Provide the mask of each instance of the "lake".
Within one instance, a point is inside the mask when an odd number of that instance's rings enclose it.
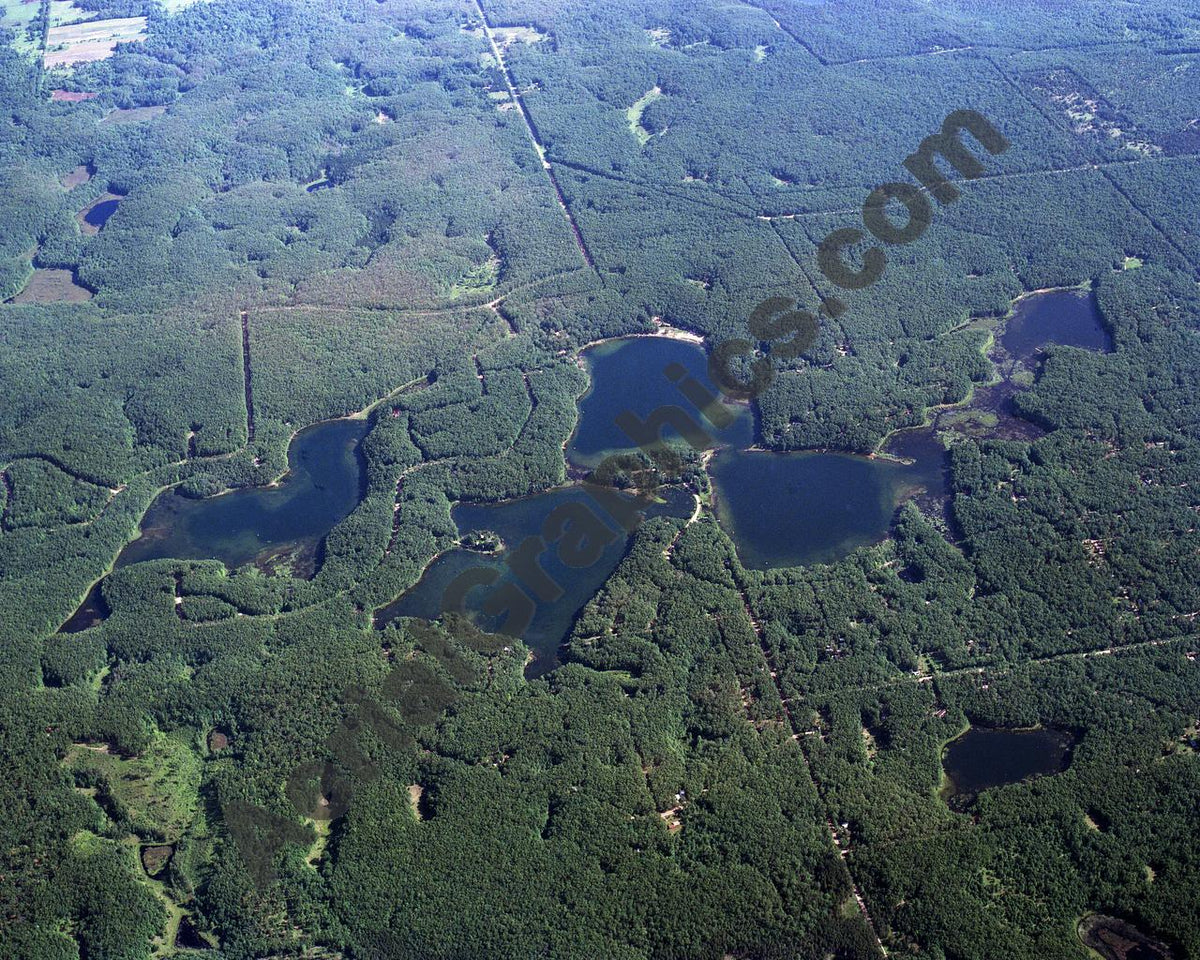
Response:
[[[632,414],[643,423],[657,408],[678,406],[707,436],[703,449],[725,443],[746,446],[753,442],[754,424],[750,409],[745,405],[722,404],[712,409],[713,421],[701,416],[697,405],[684,394],[692,382],[714,398],[720,396],[707,374],[707,354],[695,343],[664,337],[632,337],[603,342],[584,351],[583,355],[590,377],[590,388],[579,403],[579,421],[566,450],[569,460],[579,467],[594,467],[608,454],[637,449],[639,436],[632,437],[617,421],[624,415]],[[670,428],[664,434],[668,439],[680,437],[678,431]]]
[[[679,406],[706,434],[705,448],[719,448],[710,465],[718,519],[734,540],[743,564],[757,569],[831,562],[886,536],[899,503],[919,493],[942,498],[946,490],[946,453],[931,432],[906,431],[887,451],[894,456],[914,460],[911,464],[851,454],[806,452],[784,453],[748,449],[754,442],[754,420],[749,406],[722,404],[710,420],[698,414],[704,399],[694,400],[699,387],[715,397],[718,393],[707,374],[707,354],[694,343],[657,336],[608,341],[584,352],[592,386],[579,405],[581,418],[567,449],[573,464],[592,467],[609,453],[634,447],[629,435],[617,422],[622,414],[632,413],[642,423],[659,406]],[[668,429],[667,437],[679,437],[678,430]]]
[[[736,543],[740,559],[746,566],[759,569],[833,562],[886,536],[899,503],[921,491],[945,489],[941,458],[920,458],[911,465],[847,454],[825,453],[777,453],[729,448],[719,451],[710,466],[718,517]]]
[[[330,530],[356,507],[363,495],[365,467],[359,446],[369,427],[367,420],[335,420],[315,425],[297,433],[289,448],[289,474],[276,486],[245,489],[206,499],[193,499],[170,490],[157,498],[143,518],[140,537],[126,546],[116,562],[119,567],[146,560],[166,558],[220,560],[230,569],[288,554],[300,568],[298,575],[315,574],[318,547]]]
[[[563,563],[553,546],[539,557],[540,565],[563,593],[556,600],[534,602],[529,626],[515,631],[535,654],[526,676],[537,677],[558,665],[557,652],[569,635],[580,612],[610,578],[629,548],[631,537],[596,502],[583,486],[570,486],[524,498],[492,504],[458,504],[451,513],[461,538],[480,531],[498,534],[506,549],[495,555],[455,548],[435,559],[412,589],[375,615],[380,627],[399,617],[438,618],[448,607],[446,594],[453,580],[467,571],[494,571],[499,578],[493,585],[476,588],[467,595],[465,609],[482,628],[496,630],[502,616],[487,616],[482,609],[489,597],[521,581],[526,596],[532,596],[528,577],[520,578],[507,561],[525,539],[538,535],[548,515],[567,504],[581,504],[593,509],[613,537],[592,563],[571,567]],[[608,455],[637,448],[617,419],[629,412],[642,422],[662,406],[679,406],[706,431],[700,446],[710,448],[721,442],[749,443],[753,436],[753,419],[747,406],[723,406],[712,414],[719,427],[698,415],[678,384],[689,382],[703,386],[716,396],[707,375],[707,357],[696,344],[664,337],[633,337],[602,342],[583,352],[592,382],[589,390],[580,401],[578,424],[565,449],[569,464],[581,472],[594,468]],[[658,492],[662,502],[644,504],[643,516],[690,516],[694,508],[694,496],[680,487],[665,487]],[[668,438],[680,436],[671,428],[664,433]],[[696,394],[691,384],[682,388]]]
[[[1094,295],[1091,291],[1069,290],[1052,290],[1027,296],[1018,300],[1000,338],[1000,344],[1009,355],[1016,359],[1027,359],[1043,346],[1049,344],[1072,346],[1108,353],[1114,348],[1111,337],[1105,325]]]
[[[253,561],[264,566],[287,566],[295,576],[312,577],[318,568],[320,547],[327,533],[356,507],[364,494],[365,466],[359,446],[369,427],[366,420],[337,420],[317,424],[297,433],[289,447],[289,472],[279,485],[238,490],[208,499],[191,499],[171,490],[157,496],[141,522],[139,538],[126,545],[116,559],[115,569],[139,562],[165,558],[221,561],[231,570]],[[78,633],[103,621],[109,614],[98,582],[59,632]]]
[[[984,790],[1063,772],[1069,765],[1075,737],[1067,731],[1041,727],[1024,729],[973,727],[946,745],[943,752],[942,765],[948,781],[942,793],[952,808],[962,811]]]
[[[968,402],[948,408],[936,408],[931,412],[933,429],[976,438],[1033,442],[1046,434],[1041,426],[1018,416],[1015,400],[1034,382],[1036,362],[1042,349],[1051,344],[1066,345],[1099,352],[1111,352],[1113,344],[1093,294],[1089,290],[1047,290],[1026,295],[1016,300],[991,353],[998,376],[994,383],[976,385]],[[976,331],[992,327],[991,321],[972,321]]]
[[[744,449],[753,430],[749,414],[725,431],[713,431],[715,441],[724,444],[710,465],[719,520],[736,543],[744,565],[759,569],[832,562],[887,535],[897,506],[914,496],[928,513],[942,509],[947,500],[947,453],[930,428],[897,432],[885,447],[888,454],[911,462],[906,464],[848,454],[779,453]],[[1105,352],[1113,347],[1094,295],[1086,290],[1051,290],[1018,300],[1001,337],[1001,347],[1014,360],[1028,360],[1049,342]],[[678,390],[661,374],[667,362],[681,362],[710,388],[698,348],[682,342],[664,350],[655,340],[641,340],[590,360],[596,385],[584,402],[608,414],[608,423],[588,433],[584,451],[591,453],[619,439],[611,427],[612,410],[631,402],[624,391],[603,390],[601,378],[611,377],[610,368],[618,363],[632,372],[636,384],[650,384],[649,394],[662,402],[678,402]],[[951,420],[972,414],[986,419],[988,436],[1027,440],[1040,437],[1040,428],[1013,415],[1014,384],[1005,378],[1000,384],[978,388],[972,405],[939,414],[938,427],[948,427]],[[696,358],[679,358],[690,349]]]
[[[708,378],[706,353],[695,343],[664,337],[632,337],[603,342],[584,351],[592,385],[579,404],[579,421],[566,449],[572,467],[591,470],[608,455],[634,449],[636,444],[622,424],[629,415],[642,424],[660,407],[678,407],[704,434],[693,439],[703,449],[718,449],[710,465],[718,517],[732,535],[743,563],[757,568],[833,561],[886,535],[899,501],[924,490],[941,497],[945,491],[945,452],[931,432],[905,431],[888,453],[914,458],[912,464],[838,453],[776,453],[746,449],[754,442],[753,412],[747,405],[708,405],[719,393]],[[485,600],[517,579],[507,561],[522,541],[537,534],[549,513],[566,503],[592,502],[581,487],[565,487],[527,498],[495,504],[460,504],[451,512],[461,538],[485,531],[498,535],[507,549],[496,556],[458,548],[436,558],[413,588],[376,615],[380,627],[399,617],[436,618],[449,607],[445,595],[454,579],[469,570],[492,570],[500,579],[468,594],[465,608],[482,628],[497,629],[500,618],[482,614]],[[557,600],[536,603],[528,628],[516,631],[537,656],[527,673],[536,677],[557,665],[557,653],[586,603],[603,587],[628,549],[629,539],[621,530],[594,563],[568,569],[550,549],[541,561],[546,573],[564,592]],[[667,502],[648,506],[646,515],[690,516],[695,502],[683,489],[666,488],[660,492]],[[673,425],[664,434],[677,439],[681,432]],[[698,414],[706,406],[712,419]]]
[[[534,678],[558,666],[557,651],[569,634],[580,612],[611,576],[627,552],[631,536],[582,486],[562,487],[534,496],[492,504],[458,504],[451,514],[462,538],[477,532],[495,533],[503,543],[502,551],[492,554],[457,548],[441,555],[426,569],[418,583],[396,601],[378,611],[375,622],[381,627],[400,617],[435,619],[458,605],[449,599],[451,583],[468,571],[487,573],[497,578],[494,583],[468,591],[462,608],[481,627],[495,633],[502,625],[503,609],[490,616],[483,611],[489,599],[516,585],[526,598],[513,607],[515,613],[522,605],[533,614],[527,626],[514,631],[536,656],[525,673]],[[521,563],[510,563],[514,552],[528,537],[538,537],[548,516],[567,505],[579,505],[597,519],[597,555],[589,563],[572,565],[565,562],[554,544],[533,554],[545,576],[562,593],[549,601],[537,599],[537,587],[548,587],[538,574],[520,576]],[[684,517],[690,515],[695,500],[681,488],[665,488],[659,492],[663,502],[646,503],[641,511],[646,517],[666,515]]]

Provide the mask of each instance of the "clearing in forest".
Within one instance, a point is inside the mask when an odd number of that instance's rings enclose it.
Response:
[[[0,24],[9,29],[15,30],[21,27],[29,25],[36,17],[40,8],[39,0],[0,0]]]
[[[449,299],[458,299],[465,297],[493,291],[497,288],[502,265],[499,256],[492,256],[487,260],[468,271],[456,281],[451,284],[446,294]]]
[[[75,5],[74,0],[52,0],[49,4],[49,26],[53,28],[94,19],[97,15],[95,11],[87,10]]]
[[[153,119],[165,113],[168,108],[164,105],[115,109],[110,112],[101,120],[101,124],[111,124],[116,125],[140,122]]]
[[[71,91],[60,89],[51,90],[51,100],[55,102],[74,103],[81,102],[95,98],[99,95],[94,92]]]
[[[79,303],[92,299],[92,292],[76,283],[73,271],[64,269],[35,269],[29,281],[23,289],[9,301],[14,304],[47,303]]]
[[[159,0],[160,5],[165,9],[168,14],[174,14],[198,2],[207,2],[207,0]]]
[[[637,139],[640,146],[644,146],[655,134],[645,128],[642,124],[642,117],[649,105],[663,96],[661,88],[657,85],[648,91],[631,106],[627,109],[626,114],[631,131]]]
[[[32,25],[37,16],[41,6],[39,0],[0,0],[0,27],[12,31],[13,35],[12,44],[13,48],[22,54],[32,58],[38,54],[40,43],[40,31]]]
[[[498,26],[492,28],[492,34],[495,41],[503,52],[516,43],[533,44],[543,42],[549,38],[547,34],[531,26],[519,25],[517,26]]]
[[[69,191],[76,187],[87,183],[91,180],[93,173],[89,165],[83,164],[79,165],[61,180],[63,188]]]
[[[63,763],[78,776],[102,786],[102,792],[116,801],[117,808],[124,811],[133,829],[143,834],[153,834],[170,843],[182,836],[195,815],[199,802],[200,770],[199,759],[182,739],[156,731],[149,745],[139,756],[125,759],[103,745],[76,744]]]

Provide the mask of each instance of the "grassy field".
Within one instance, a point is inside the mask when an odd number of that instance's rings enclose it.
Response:
[[[92,19],[97,15],[93,12],[78,7],[70,0],[50,0],[50,24],[51,28],[73,24]]]
[[[495,290],[499,278],[501,264],[499,258],[492,257],[477,267],[469,271],[449,288],[448,297],[454,299]]]
[[[652,138],[653,134],[642,126],[641,121],[644,112],[650,104],[662,97],[661,87],[656,86],[646,93],[627,109],[626,114],[630,129],[638,141],[639,145],[643,146]]]
[[[114,125],[134,123],[152,119],[165,113],[167,108],[163,105],[138,107],[114,110],[104,117],[101,123]]]
[[[36,269],[25,287],[12,299],[13,303],[21,304],[32,303],[78,303],[92,299],[92,292],[77,284],[71,271],[60,269]]]
[[[12,30],[14,34],[13,47],[19,52],[32,58],[37,55],[40,45],[40,38],[30,28],[40,9],[40,0],[0,0],[0,26]]]
[[[158,732],[149,747],[139,756],[127,759],[112,753],[106,747],[78,744],[65,761],[72,770],[95,772],[107,781],[109,794],[125,810],[132,826],[140,832],[157,834],[169,842],[178,839],[186,830],[196,813],[200,778],[200,760],[182,740]]]
[[[38,13],[40,6],[38,0],[0,0],[0,24],[10,29],[18,29],[31,23]]]

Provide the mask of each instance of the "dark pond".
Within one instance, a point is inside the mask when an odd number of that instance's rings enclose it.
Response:
[[[1042,727],[1026,729],[973,727],[947,745],[943,754],[942,763],[948,782],[943,793],[952,808],[962,810],[982,792],[988,789],[1062,772],[1068,767],[1075,739],[1069,732]]]
[[[209,950],[213,947],[198,932],[190,917],[185,916],[181,919],[177,934],[175,946],[178,949],[197,950]]]
[[[117,210],[120,203],[120,197],[101,201],[90,208],[84,215],[84,222],[97,230],[102,229]]]
[[[754,438],[754,420],[748,407],[724,405],[706,417],[699,412],[705,401],[696,388],[718,395],[708,376],[705,351],[691,343],[659,337],[612,340],[585,353],[593,387],[580,403],[580,421],[567,451],[575,464],[593,466],[606,454],[636,446],[617,419],[632,412],[643,423],[660,406],[677,406],[705,431],[708,447],[720,446],[709,467],[716,492],[718,517],[736,542],[741,559],[747,566],[765,568],[833,561],[886,535],[899,502],[922,491],[939,498],[945,491],[945,452],[931,432],[899,441],[902,449],[888,449],[893,455],[915,460],[910,466],[882,459],[835,453],[778,453],[749,450]],[[668,438],[680,436],[673,427],[664,431]]]
[[[1175,955],[1168,946],[1151,938],[1126,921],[1093,913],[1080,921],[1078,928],[1080,938],[1085,945],[1107,960],[1172,960]]]
[[[101,590],[101,582],[97,582],[91,589],[80,606],[60,628],[58,633],[78,633],[97,625],[107,618],[110,612],[108,605],[103,598]]]
[[[496,581],[467,591],[462,607],[480,627],[495,632],[502,628],[519,636],[536,655],[526,674],[537,677],[558,665],[557,651],[570,632],[581,610],[609,579],[628,549],[630,536],[619,523],[583,486],[558,488],[539,495],[495,504],[460,504],[451,512],[461,536],[486,531],[499,535],[505,548],[494,555],[459,548],[438,556],[411,590],[376,614],[376,623],[382,627],[399,616],[432,619],[459,608],[451,584],[466,572],[496,575]],[[566,509],[572,504],[588,511],[588,528],[595,518],[596,554],[585,563],[566,564],[556,544],[534,543],[533,560],[513,557],[527,538],[540,536],[544,523],[553,511]],[[694,505],[693,496],[678,488],[660,490],[663,502],[644,504],[643,516],[689,516]],[[505,608],[490,616],[483,610],[489,600],[506,596],[519,598],[507,606],[514,619],[505,625]],[[527,626],[519,625],[522,612],[531,616]],[[546,601],[539,598],[538,588],[545,590]],[[520,596],[510,590],[514,586],[521,590]]]
[[[760,569],[836,561],[856,549],[884,538],[901,501],[921,491],[944,489],[942,462],[944,449],[935,457],[923,457],[910,465],[846,454],[820,453],[778,453],[722,449],[711,462],[710,473],[717,494],[717,515],[736,543],[741,560],[748,566]]]
[[[1008,319],[999,342],[1013,358],[1024,359],[1033,355],[1038,348],[1048,344],[1058,344],[1105,352],[1112,350],[1112,340],[1105,326],[1094,295],[1090,291],[1056,290],[1028,296],[1017,302],[1013,314]]]
[[[123,550],[117,562],[118,567],[146,560],[166,558],[221,560],[229,569],[282,552],[304,555],[311,564],[318,546],[331,529],[355,508],[363,496],[364,464],[359,445],[369,426],[366,420],[336,420],[315,425],[297,433],[289,449],[289,473],[278,486],[240,490],[208,499],[191,499],[172,491],[162,494],[151,506],[141,524],[141,536]]]

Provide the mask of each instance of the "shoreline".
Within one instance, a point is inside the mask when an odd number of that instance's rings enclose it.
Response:
[[[1008,311],[1002,314],[969,318],[946,331],[945,335],[968,329],[972,324],[979,324],[981,329],[986,329],[988,334],[979,351],[993,368],[993,376],[986,382],[971,382],[966,396],[956,403],[938,404],[925,407],[922,424],[896,428],[883,436],[869,456],[905,462],[886,453],[883,448],[898,434],[906,430],[936,428],[940,414],[953,410],[969,408],[974,399],[977,390],[991,388],[1012,382],[1013,369],[1005,373],[1000,364],[992,355],[996,348],[1004,349],[998,339],[1006,325],[1013,317],[1023,301],[1033,297],[1057,293],[1095,293],[1095,279],[1089,279],[1076,285],[1041,288],[1025,291],[1010,300]]]
[[[638,332],[622,334],[618,334],[589,341],[579,346],[574,352],[577,360],[582,359],[582,355],[591,348],[615,341],[630,339],[660,338],[686,342],[701,347],[705,346],[706,338],[700,334],[668,324],[656,317],[651,321],[656,328],[654,332]]]

